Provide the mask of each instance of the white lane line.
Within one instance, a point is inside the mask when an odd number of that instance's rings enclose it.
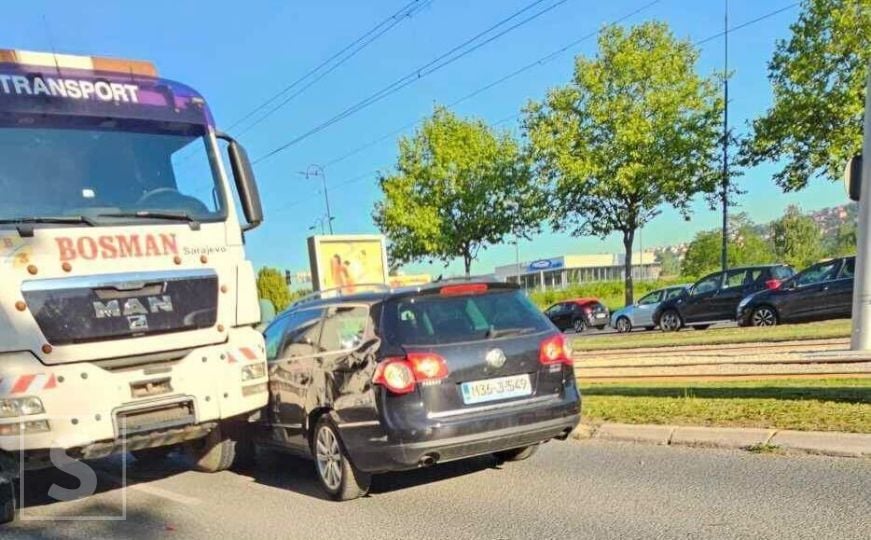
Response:
[[[157,497],[166,499],[179,504],[186,505],[197,505],[202,502],[200,499],[184,495],[165,489],[156,486],[151,483],[132,483],[128,482],[126,489],[134,490]],[[121,478],[105,471],[98,471],[98,474],[104,478],[122,487],[123,482]]]

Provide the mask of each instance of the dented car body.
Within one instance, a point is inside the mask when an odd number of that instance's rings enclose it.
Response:
[[[364,494],[370,474],[415,468],[490,453],[509,459],[530,455],[541,441],[566,438],[579,422],[580,400],[569,351],[561,335],[514,286],[496,282],[465,282],[453,285],[433,284],[425,287],[320,299],[299,303],[281,315],[265,330],[269,371],[270,403],[258,435],[260,443],[278,446],[314,457],[324,489],[335,498],[352,498]],[[332,438],[337,439],[338,458],[325,455]],[[346,489],[355,479],[359,485]]]

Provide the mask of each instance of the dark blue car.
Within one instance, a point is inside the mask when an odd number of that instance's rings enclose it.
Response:
[[[297,304],[279,316],[265,331],[270,379],[270,405],[257,429],[257,441],[313,457],[321,484],[332,498],[345,501],[366,494],[372,474],[420,467],[491,453],[503,462],[529,458],[543,441],[567,438],[579,421],[580,400],[569,349],[562,335],[514,285],[492,281],[441,281],[419,288],[368,292],[327,298],[325,294]]]

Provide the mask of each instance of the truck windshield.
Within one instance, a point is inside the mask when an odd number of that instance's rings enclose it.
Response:
[[[113,224],[139,218],[159,220],[186,216],[195,221],[217,221],[226,218],[226,205],[216,163],[219,159],[202,126],[179,126],[175,128],[163,124],[160,131],[123,130],[92,126],[86,128],[14,126],[0,127],[0,223],[18,220],[87,216],[89,224]]]

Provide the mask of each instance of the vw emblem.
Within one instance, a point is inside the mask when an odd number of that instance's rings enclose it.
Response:
[[[503,351],[499,348],[495,348],[486,353],[485,359],[488,365],[495,368],[500,368],[504,365],[506,361],[506,357]]]

